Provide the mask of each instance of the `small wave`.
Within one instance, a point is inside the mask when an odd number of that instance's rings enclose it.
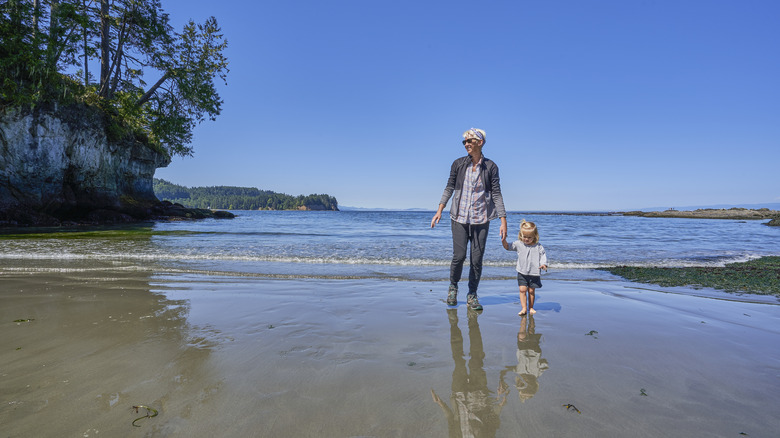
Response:
[[[402,274],[379,274],[375,272],[360,274],[320,274],[308,273],[304,274],[288,273],[272,273],[182,268],[133,266],[125,267],[105,267],[5,267],[0,270],[0,279],[3,275],[24,274],[98,274],[109,272],[143,272],[155,277],[164,277],[170,275],[191,275],[207,277],[258,278],[262,279],[297,280],[315,279],[326,280],[373,280],[414,281],[444,281],[445,277],[428,278]],[[104,275],[100,275],[93,278],[98,281],[108,281],[114,279]]]
[[[293,255],[256,255],[157,253],[126,253],[100,252],[84,254],[61,252],[30,253],[24,252],[0,252],[0,260],[11,260],[22,261],[27,260],[125,262],[149,263],[154,262],[207,262],[308,264],[321,265],[373,265],[407,267],[436,267],[449,266],[450,259],[386,257],[351,257],[334,255],[317,257]],[[671,259],[632,261],[565,261],[549,263],[549,269],[565,270],[600,269],[620,266],[643,267],[722,267],[729,263],[744,262],[762,257],[764,255],[752,254],[729,256],[716,256],[682,259]],[[485,260],[483,265],[487,267],[500,268],[514,268],[515,260]]]
[[[705,257],[686,259],[673,259],[638,261],[590,263],[571,263],[551,264],[550,268],[567,269],[597,269],[621,266],[636,267],[682,268],[703,267],[722,267],[732,263],[742,263],[763,257],[763,255],[739,255],[741,256],[721,257]]]
[[[248,231],[244,232],[238,231],[198,231],[193,234],[226,235],[231,235],[247,237],[252,236],[258,236],[262,237],[264,236],[273,237],[278,236],[323,237],[331,237],[331,234],[323,233],[314,233],[290,232],[270,231],[266,232],[262,231]]]
[[[450,261],[425,259],[406,259],[393,257],[381,258],[323,257],[288,256],[240,255],[208,254],[128,254],[106,253],[76,254],[70,253],[49,253],[37,254],[15,253],[0,254],[0,259],[15,260],[96,260],[105,261],[109,260],[126,261],[202,261],[225,262],[264,262],[287,263],[324,264],[336,264],[359,265],[363,264],[382,265],[415,266],[439,266],[446,265]]]
[[[47,273],[78,273],[101,272],[110,271],[133,272],[150,272],[154,270],[148,267],[134,265],[129,266],[113,266],[91,267],[42,267],[38,266],[34,267],[4,267],[0,269],[0,275],[5,274],[9,274],[20,273],[24,274]]]

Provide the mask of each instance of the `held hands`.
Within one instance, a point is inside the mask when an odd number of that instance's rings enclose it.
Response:
[[[501,217],[500,220],[501,220],[501,224],[499,232],[501,239],[502,245],[505,249],[509,250],[510,247],[506,239],[507,237],[507,221],[505,217]]]

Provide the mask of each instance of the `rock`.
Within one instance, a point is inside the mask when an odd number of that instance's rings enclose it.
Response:
[[[221,210],[215,210],[217,211],[213,211],[214,217],[217,218],[233,218],[236,216],[232,213],[227,211]]]
[[[313,204],[311,205],[306,205],[300,206],[296,209],[302,211],[323,211],[330,210],[323,205],[317,204]]]
[[[765,208],[757,209],[735,208],[726,209],[699,209],[691,211],[680,211],[671,209],[664,211],[655,211],[647,212],[635,211],[622,213],[623,215],[630,216],[652,217],[675,218],[691,218],[714,219],[736,219],[743,220],[764,219],[780,217],[780,212]]]
[[[780,226],[780,217],[776,218],[774,218],[767,223],[766,224],[766,225],[771,226]]]
[[[153,150],[147,145],[130,136],[114,141],[107,139],[105,115],[100,111],[86,106],[74,105],[66,108],[45,110],[40,108],[31,111],[9,110],[0,116],[0,210],[18,209],[37,212],[61,219],[83,219],[93,210],[112,210],[128,214],[137,213],[139,205],[146,207],[159,202],[153,193],[152,180],[155,170],[170,163],[170,159],[165,153]]]
[[[235,217],[233,213],[222,210],[216,210],[193,208],[189,208],[177,203],[175,204],[168,201],[162,201],[153,208],[153,213],[154,219],[163,220],[175,220],[198,219],[210,218],[223,219],[231,219]]]
[[[126,223],[133,222],[134,218],[127,214],[112,210],[98,209],[89,212],[86,216],[87,221],[97,223],[106,224],[110,223],[114,224],[119,223]]]
[[[53,106],[49,108],[40,107],[30,110],[8,109],[0,113],[0,226],[57,226],[63,223],[117,223],[147,220],[163,217],[215,217],[210,210],[166,206],[157,199],[153,191],[153,179],[156,169],[170,164],[170,156],[163,151],[154,149],[142,138],[137,138],[130,133],[116,139],[107,136],[107,117],[100,109],[83,105],[71,105],[64,107]]]

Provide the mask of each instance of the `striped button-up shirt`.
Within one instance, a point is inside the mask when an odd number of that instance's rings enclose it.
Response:
[[[483,180],[481,176],[482,162],[482,157],[476,165],[469,164],[466,170],[458,212],[458,216],[454,220],[463,224],[483,224],[488,222],[486,192]]]

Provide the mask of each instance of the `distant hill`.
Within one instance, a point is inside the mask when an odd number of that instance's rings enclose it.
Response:
[[[313,194],[306,196],[300,195],[296,197],[271,191],[254,188],[227,186],[199,187],[188,187],[179,185],[160,179],[154,178],[153,183],[154,192],[158,199],[180,204],[187,207],[235,210],[327,210],[338,211],[338,202],[335,197],[324,194]]]
[[[431,209],[417,208],[409,208],[405,209],[399,208],[395,209],[391,208],[354,207],[348,206],[340,206],[340,211],[364,211],[368,212],[370,211],[374,212],[387,211],[399,211],[422,212],[434,212],[436,211]]]

